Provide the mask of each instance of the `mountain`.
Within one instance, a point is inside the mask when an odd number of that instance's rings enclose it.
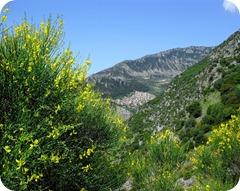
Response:
[[[120,63],[108,69],[99,72],[91,76],[90,76],[89,80],[95,84],[95,88],[101,92],[106,96],[110,96],[112,98],[120,98],[128,95],[136,91],[141,92],[147,92],[152,94],[157,95],[163,91],[166,86],[175,76],[179,74],[185,70],[189,67],[197,63],[209,54],[212,48],[208,47],[197,47],[191,46],[193,47],[171,49],[171,50],[164,51],[156,54],[148,55],[136,60],[127,60]]]
[[[137,134],[150,134],[153,132],[159,131],[167,127],[173,128],[178,133],[180,137],[187,142],[190,141],[194,144],[199,144],[203,142],[206,134],[216,125],[231,118],[231,115],[237,113],[240,106],[240,31],[237,31],[221,44],[217,47],[204,59],[197,64],[189,68],[185,71],[174,78],[167,88],[162,94],[140,108],[136,114],[129,120],[129,127]]]

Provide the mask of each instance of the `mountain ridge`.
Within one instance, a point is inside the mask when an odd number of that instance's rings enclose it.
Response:
[[[117,64],[112,67],[96,73],[90,76],[89,79],[91,81],[95,84],[96,89],[104,94],[113,98],[123,97],[135,91],[146,92],[156,95],[164,89],[166,85],[170,82],[172,78],[179,74],[187,68],[195,64],[209,54],[213,47],[195,46],[191,46],[184,48],[175,48],[159,52],[160,53],[151,54],[147,55],[135,60],[126,60]]]

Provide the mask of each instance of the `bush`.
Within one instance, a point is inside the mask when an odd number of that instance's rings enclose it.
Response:
[[[148,150],[149,150],[151,155],[151,159],[154,161],[157,161],[160,165],[165,163],[169,163],[167,164],[172,167],[176,167],[177,164],[184,159],[184,155],[183,152],[184,150],[182,146],[181,147],[181,142],[179,138],[171,131],[170,130],[166,130],[164,131],[159,133],[151,137],[150,142]]]
[[[206,145],[196,148],[192,157],[191,158],[194,168],[196,172],[202,174],[202,177],[209,176],[224,184],[232,185],[236,184],[239,178],[240,174],[240,170],[239,166],[240,166],[239,160],[240,152],[239,148],[240,148],[240,117],[233,116],[232,119],[227,122],[220,125],[212,131],[208,138]],[[214,190],[213,188],[209,190]]]
[[[195,118],[191,117],[189,119],[185,121],[185,128],[187,129],[194,128],[196,125],[197,124]]]
[[[207,114],[203,119],[203,123],[208,124],[219,124],[219,123],[231,118],[231,114],[235,113],[234,112],[234,110],[230,107],[228,107],[224,105],[221,103],[215,103],[217,104],[210,105],[207,110]]]
[[[108,101],[103,101],[99,95],[93,92],[92,87],[86,83],[87,71],[90,63],[88,59],[84,64],[77,66],[71,49],[62,50],[62,21],[58,20],[54,23],[49,19],[47,23],[41,23],[39,28],[29,24],[27,20],[12,29],[3,28],[0,44],[0,114],[1,160],[0,176],[4,183],[13,190],[103,190],[116,188],[123,181],[120,172],[121,168],[119,164],[121,155],[120,150],[121,141],[119,141],[125,128],[121,120],[113,115]]]
[[[197,101],[194,102],[187,107],[186,109],[187,111],[190,115],[191,116],[195,117],[196,118],[200,117],[202,114],[202,109],[200,103]]]
[[[180,140],[172,131],[168,130],[163,130],[163,131],[151,136],[150,141],[149,139],[144,149],[137,150],[133,153],[131,153],[130,162],[129,176],[132,178],[134,187],[133,190],[169,190],[180,190],[180,188],[177,188],[175,183],[179,177],[178,171],[182,164],[185,159],[185,149]]]

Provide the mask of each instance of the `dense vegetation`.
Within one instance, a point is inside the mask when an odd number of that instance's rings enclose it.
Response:
[[[178,136],[172,131],[168,129],[155,134],[148,138],[145,145],[133,151],[131,157],[131,166],[129,174],[131,175],[134,189],[139,190],[156,191],[160,190],[173,191],[189,190],[194,191],[213,191],[211,190],[225,191],[233,187],[238,181],[240,174],[239,162],[240,152],[239,148],[240,144],[240,117],[233,116],[228,122],[217,125],[214,129],[207,137],[207,142],[190,150],[187,144],[184,144]],[[190,186],[185,182],[191,181]]]
[[[240,65],[239,67],[240,55],[239,46],[240,32],[236,32],[226,41],[218,47],[216,47],[210,55],[198,64],[188,69],[173,80],[165,92],[155,99],[144,105],[128,122],[130,129],[134,135],[133,142],[133,148],[138,152],[151,151],[151,149],[142,149],[149,146],[148,140],[151,139],[152,135],[163,131],[169,127],[180,141],[180,147],[184,149],[178,152],[180,156],[185,156],[174,170],[170,170],[171,178],[168,186],[157,189],[155,190],[177,190],[172,181],[173,178],[176,182],[182,178],[191,180],[195,177],[195,184],[188,190],[228,190],[233,184],[237,182],[240,175],[239,160],[239,149],[234,146],[239,145],[239,134],[240,130],[239,121],[239,117],[231,117],[235,115],[239,116],[240,100],[239,88],[240,84]],[[152,171],[155,176],[155,167]],[[205,189],[203,185],[208,185]],[[161,179],[165,179],[161,175]],[[188,169],[195,169],[194,171]]]
[[[114,115],[110,108],[110,102],[102,100],[100,96],[93,91],[91,86],[86,83],[87,71],[90,63],[87,59],[83,64],[77,65],[76,60],[73,56],[73,52],[68,48],[64,50],[62,45],[62,28],[63,24],[60,19],[53,23],[50,18],[46,23],[42,23],[39,27],[28,23],[26,19],[20,24],[12,28],[2,25],[2,30],[0,42],[0,136],[1,144],[0,175],[2,180],[7,187],[13,190],[106,190],[118,188],[124,176],[120,163],[122,139],[125,127],[121,120]]]
[[[212,130],[212,128],[220,123],[230,119],[232,114],[237,114],[240,107],[240,91],[239,93],[240,77],[239,75],[240,71],[240,65],[230,65],[230,62],[227,69],[224,72],[222,78],[213,83],[213,87],[205,93],[205,99],[202,100],[201,103],[196,101],[190,104],[186,109],[189,114],[189,118],[179,126],[178,125],[180,137],[186,141],[191,140],[192,143],[197,145],[206,142],[205,134]],[[211,103],[209,96],[211,96],[214,98],[214,102]],[[202,111],[204,107],[204,114]],[[206,104],[208,101],[210,103]]]

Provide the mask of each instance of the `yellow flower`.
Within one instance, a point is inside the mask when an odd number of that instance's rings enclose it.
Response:
[[[25,167],[23,169],[25,175],[29,170],[29,169]]]
[[[206,191],[210,191],[211,190],[209,185],[206,185],[205,189],[206,187]]]
[[[83,155],[80,154],[79,157],[81,161],[83,159]]]
[[[29,65],[28,70],[29,73],[32,72],[32,66],[30,66]]]
[[[38,145],[39,141],[38,139],[35,139],[33,143],[35,144],[33,145]]]
[[[47,155],[43,154],[42,154],[39,159],[41,161],[47,161],[48,157]]]
[[[58,112],[59,111],[61,110],[61,106],[58,104],[55,110],[56,115]]]
[[[92,155],[90,154],[93,154],[95,149],[96,149],[96,146],[94,145],[93,144],[91,148],[89,148],[83,152],[83,154],[82,156],[80,153],[79,158],[82,159],[85,157],[87,158]]]
[[[59,163],[60,159],[61,158],[57,155],[52,154],[50,158],[50,160],[54,163]]]
[[[11,150],[10,146],[5,146],[4,149],[8,154],[9,152],[10,154]]]
[[[49,132],[49,136],[48,134],[47,138],[51,138],[52,137],[54,139],[58,138],[60,136],[60,132],[59,129],[55,128],[55,130],[54,128],[50,134]],[[50,121],[49,120],[49,122],[50,122]]]
[[[86,61],[85,59],[85,64],[90,65],[91,65],[91,61],[92,60],[88,59]]]
[[[87,172],[93,169],[91,167],[89,163],[87,166],[82,167],[83,172]]]
[[[86,151],[88,157],[89,156],[90,156],[93,151],[92,149],[87,149],[87,153]]]
[[[49,89],[47,89],[44,95],[46,97],[48,97],[50,94],[51,93]]]
[[[78,111],[76,112],[81,112],[84,108],[85,107],[81,104],[79,104],[76,109]]]
[[[51,65],[51,69],[55,70],[54,69],[56,68],[57,64],[55,63]]]
[[[34,174],[36,173],[32,174],[31,179],[30,177],[30,181],[34,180],[36,183],[42,176],[43,178],[43,174],[39,173],[41,174]]]
[[[32,149],[32,148],[37,146],[39,142],[38,138],[37,140],[36,138],[31,145],[30,143],[30,149]]]
[[[23,166],[25,165],[25,161],[20,159],[21,160],[17,160],[16,158],[17,167],[18,165],[17,169],[19,169]]]
[[[1,22],[5,22],[7,20],[7,16],[6,15],[2,16],[1,21]]]

